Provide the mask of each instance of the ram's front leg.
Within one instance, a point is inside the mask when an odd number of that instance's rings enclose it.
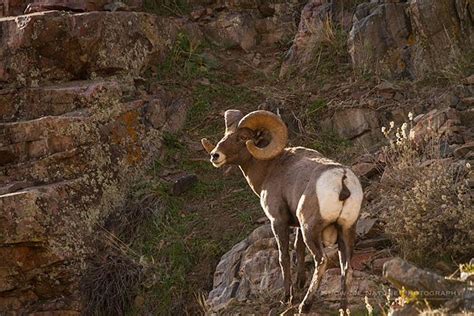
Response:
[[[276,220],[273,220],[271,224],[272,224],[272,229],[276,239],[278,247],[279,255],[279,261],[282,273],[284,285],[284,299],[283,299],[285,303],[291,303],[293,298],[292,295],[292,288],[290,260],[289,247],[289,228],[288,223]]]

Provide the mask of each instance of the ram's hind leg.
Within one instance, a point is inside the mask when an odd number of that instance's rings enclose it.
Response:
[[[306,282],[305,265],[305,244],[303,239],[302,230],[299,228],[297,228],[297,232],[296,236],[295,245],[297,264],[297,271],[296,284],[297,288],[301,289],[304,288],[305,282]]]
[[[279,254],[279,261],[282,273],[284,285],[284,296],[283,300],[285,303],[290,302],[291,304],[292,296],[291,267],[291,264],[289,252],[289,227],[287,223],[273,220],[271,224],[273,232],[275,236],[277,242]]]
[[[327,262],[327,258],[323,250],[322,235],[322,231],[320,223],[311,223],[313,224],[306,223],[302,223],[302,232],[305,243],[312,255],[314,260],[315,268],[309,287],[305,296],[299,307],[299,313],[307,313],[313,303],[314,297],[317,292],[323,275],[326,269]]]
[[[351,282],[352,274],[351,259],[355,241],[356,233],[355,224],[347,228],[342,225],[337,224],[337,228],[338,232],[338,237],[337,241],[341,272],[341,304],[340,308],[345,311],[347,308],[347,289]]]

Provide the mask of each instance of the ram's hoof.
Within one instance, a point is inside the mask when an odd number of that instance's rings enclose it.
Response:
[[[309,312],[311,308],[311,304],[310,303],[302,302],[299,306],[298,312],[300,313],[298,314],[305,314]]]

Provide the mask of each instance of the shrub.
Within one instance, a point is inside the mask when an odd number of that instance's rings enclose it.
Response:
[[[409,124],[405,123],[402,128],[395,130],[393,124],[389,130],[382,130],[391,144],[383,149],[386,165],[379,188],[380,205],[388,205],[382,216],[386,223],[386,230],[390,235],[404,257],[415,262],[430,265],[440,260],[459,261],[470,258],[474,252],[474,212],[472,212],[472,197],[470,192],[468,179],[472,171],[469,164],[462,161],[456,161],[450,158],[442,158],[440,151],[444,140],[432,134],[422,147],[415,146],[410,138]]]

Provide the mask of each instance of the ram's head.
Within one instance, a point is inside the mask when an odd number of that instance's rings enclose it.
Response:
[[[236,164],[240,165],[253,158],[260,160],[267,160],[272,159],[280,154],[286,146],[288,138],[288,132],[286,126],[280,117],[268,111],[260,110],[252,112],[244,116],[240,110],[227,110],[225,113],[225,126],[226,128],[224,136],[215,146],[205,138],[201,139],[202,144],[205,149],[211,156],[210,161],[216,167],[220,167],[227,164]]]

